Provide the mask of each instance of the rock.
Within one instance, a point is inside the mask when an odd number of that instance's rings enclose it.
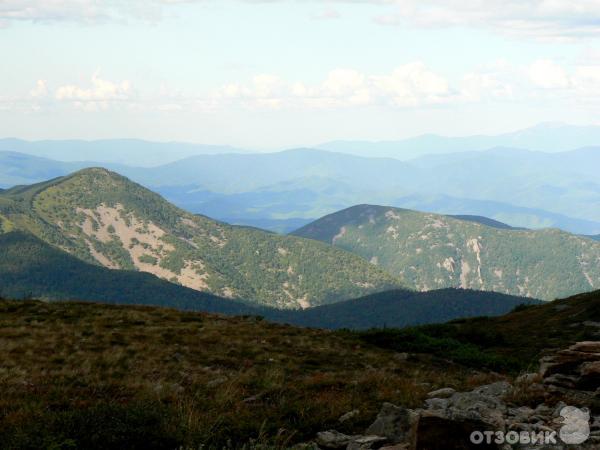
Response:
[[[427,394],[428,398],[437,398],[442,399],[447,398],[454,394],[456,392],[454,389],[450,388],[443,388],[430,392]]]
[[[574,376],[559,374],[561,373],[556,373],[556,374],[546,377],[543,381],[545,385],[554,386],[564,388],[575,388],[576,384],[577,384],[578,378]]]
[[[559,351],[553,355],[545,357],[540,360],[540,374],[544,377],[542,381],[548,392],[547,398],[563,399],[569,404],[596,409],[600,407],[600,396],[595,392],[600,384],[600,341],[582,341],[574,344],[567,349]]]
[[[528,422],[531,417],[534,416],[535,411],[531,408],[525,406],[517,408],[510,408],[508,411],[508,416],[511,417],[513,421],[520,422]]]
[[[316,444],[323,448],[330,449],[344,449],[358,436],[350,436],[339,432],[334,430],[329,430],[331,431],[326,431],[317,433]]]
[[[418,424],[417,435],[417,443],[416,447],[409,447],[411,450],[415,448],[422,449],[465,449],[476,448],[469,445],[471,433],[475,431],[496,431],[496,429],[485,423],[478,420],[474,420],[465,415],[461,416],[458,414],[451,415],[439,410],[435,411],[423,410]],[[498,448],[495,446],[480,446],[481,449]]]
[[[494,383],[490,384],[481,386],[472,391],[486,396],[498,397],[502,397],[508,393],[512,388],[511,384],[505,381],[501,381]]]
[[[567,404],[561,401],[555,406],[555,407],[552,414],[552,417],[556,418],[561,417],[561,412],[567,405]]]
[[[444,417],[450,420],[457,420],[461,421],[468,420],[480,422],[487,424],[497,430],[503,430],[505,424],[504,418],[507,408],[500,398],[491,395],[487,395],[482,392],[472,391],[464,393],[455,393],[449,400],[449,404],[445,411]]]
[[[554,413],[554,409],[544,404],[540,404],[534,410],[536,415],[543,416],[550,416]]]
[[[388,438],[377,436],[362,436],[354,439],[346,448],[346,450],[366,450],[376,448],[380,448],[382,444],[386,442]]]
[[[343,423],[348,421],[356,417],[360,414],[360,411],[357,409],[355,409],[341,416],[338,420],[338,422]]]
[[[415,411],[396,406],[390,403],[384,403],[376,419],[366,431],[366,435],[373,435],[385,437],[392,443],[409,443],[412,449],[416,442],[416,432],[419,415]]]
[[[580,373],[585,376],[596,376],[600,375],[600,360],[595,361],[583,363],[580,368]]]
[[[425,402],[427,409],[445,409],[447,408],[449,404],[449,400],[448,399],[440,398],[430,398],[432,399],[427,399]]]
[[[410,449],[409,444],[405,444],[397,444],[390,446],[385,446],[380,448],[379,450],[408,450]]]

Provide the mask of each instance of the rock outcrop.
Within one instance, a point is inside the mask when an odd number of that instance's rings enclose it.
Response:
[[[539,373],[523,374],[513,384],[503,381],[481,386],[467,392],[457,392],[449,387],[430,392],[421,409],[409,409],[389,403],[384,404],[374,422],[361,434],[349,436],[332,430],[318,434],[311,447],[303,448],[360,450],[373,449],[393,450],[516,449],[532,450],[537,449],[565,450],[575,448],[585,450],[600,450],[600,342],[580,342],[541,360]],[[537,405],[534,399],[541,399]]]
[[[600,412],[600,341],[584,341],[575,344],[568,348],[548,357],[542,358],[541,362],[540,373],[543,379],[543,384],[548,393],[570,404],[587,406],[596,412]]]

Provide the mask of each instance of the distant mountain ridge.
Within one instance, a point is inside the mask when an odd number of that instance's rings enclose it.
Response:
[[[3,191],[0,197],[0,229],[5,231],[20,230],[29,232],[46,242],[69,253],[86,262],[110,268],[147,272],[194,289],[233,299],[249,299],[259,304],[283,308],[307,307],[361,296],[373,292],[402,287],[398,280],[356,256],[320,243],[295,237],[283,236],[245,227],[235,227],[183,211],[156,194],[115,173],[99,168],[93,168],[35,185],[18,187]]]
[[[364,156],[387,157],[408,160],[428,154],[438,154],[476,151],[480,151],[496,147],[514,147],[529,150],[545,152],[563,152],[586,146],[600,146],[600,126],[577,126],[558,123],[542,123],[532,127],[497,135],[480,135],[452,137],[429,134],[393,141],[331,141],[315,146],[321,149]]]
[[[586,238],[551,229],[537,231],[505,229],[439,215],[389,207],[370,205],[359,205],[326,216],[296,231],[294,235],[319,240],[357,254],[393,275],[400,277],[408,286],[420,290],[429,290],[447,287],[493,291],[550,300],[596,289],[600,286],[600,244]]]
[[[243,150],[228,146],[206,145],[176,142],[155,142],[138,139],[111,139],[89,140],[51,140],[33,141],[11,138],[0,139],[0,152],[5,151],[18,152],[45,158],[50,158],[66,162],[97,161],[109,164],[126,164],[136,166],[150,166],[163,164],[198,154],[245,152]]]
[[[148,168],[108,164],[102,166],[120,173],[165,196],[168,200],[189,211],[240,224],[265,226],[278,231],[291,231],[294,222],[314,218],[360,203],[383,204],[445,214],[484,216],[515,227],[536,228],[557,227],[577,234],[594,235],[600,233],[600,209],[594,206],[600,203],[600,186],[595,171],[600,165],[600,146],[555,154],[504,148],[498,148],[486,151],[427,156],[407,162],[392,159],[370,158],[306,149],[300,149],[268,154],[246,154],[202,155],[161,166]],[[97,163],[61,163],[23,155],[0,153],[0,187],[9,187],[15,184],[29,184],[71,172]]]

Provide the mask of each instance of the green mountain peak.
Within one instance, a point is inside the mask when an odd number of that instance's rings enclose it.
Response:
[[[143,271],[190,288],[233,299],[250,299],[260,304],[284,308],[304,308],[333,302],[401,286],[396,278],[356,256],[320,243],[296,237],[274,235],[260,230],[232,226],[189,213],[174,206],[160,196],[120,175],[102,168],[89,168],[44,183],[16,188],[0,193],[0,220],[3,231],[18,230],[28,231],[44,241],[69,253],[86,262],[114,269]]]
[[[449,287],[492,291],[549,300],[595,289],[600,286],[600,243],[556,229],[530,230],[503,228],[495,224],[486,224],[481,221],[376,205],[358,205],[329,215],[307,225],[292,234],[325,242],[361,256],[375,265],[402,279],[409,287],[424,291]]]

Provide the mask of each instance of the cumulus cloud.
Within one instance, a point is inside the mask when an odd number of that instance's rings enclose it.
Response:
[[[33,88],[19,96],[0,99],[3,109],[35,110],[62,107],[74,107],[84,111],[97,111],[112,108],[126,108],[131,111],[155,111],[167,113],[180,111],[195,112],[206,112],[239,107],[256,110],[300,109],[311,110],[373,107],[386,108],[425,108],[442,106],[452,108],[465,104],[511,102],[546,101],[558,106],[564,102],[600,108],[600,65],[594,62],[566,67],[553,60],[541,59],[525,65],[514,66],[502,60],[480,66],[464,74],[448,78],[420,61],[409,62],[385,73],[367,73],[351,68],[338,68],[330,71],[320,81],[311,83],[286,79],[273,74],[258,74],[246,82],[231,82],[211,91],[197,92],[185,92],[162,85],[154,91],[138,92],[128,80],[112,81],[94,73],[86,83],[72,83],[51,87],[42,79],[38,80]]]
[[[39,98],[46,97],[48,93],[47,82],[46,80],[38,80],[34,88],[29,93],[32,98]]]
[[[101,78],[95,73],[90,80],[90,85],[86,87],[71,84],[58,87],[55,93],[55,99],[59,101],[65,101],[73,103],[76,106],[88,110],[106,109],[112,104],[131,100],[134,95],[131,83],[126,80],[119,82],[112,82]]]
[[[567,68],[554,61],[545,59],[534,61],[528,68],[527,73],[532,84],[541,91],[536,94],[538,98],[544,98],[552,99],[563,98],[568,100],[585,104],[598,103],[600,100],[600,65],[596,62],[590,62],[590,64],[582,64]]]
[[[388,105],[398,107],[408,107],[448,103],[460,97],[460,93],[451,89],[446,79],[428,68],[421,62],[412,62],[399,66],[388,74],[371,75],[352,69],[340,68],[330,71],[322,82],[310,85],[302,82],[290,82],[271,75],[264,75],[254,78],[250,84],[229,84],[222,87],[217,93],[217,97],[232,100],[239,100],[247,106],[262,106],[278,108],[285,106],[294,107],[333,108],[372,105]]]

